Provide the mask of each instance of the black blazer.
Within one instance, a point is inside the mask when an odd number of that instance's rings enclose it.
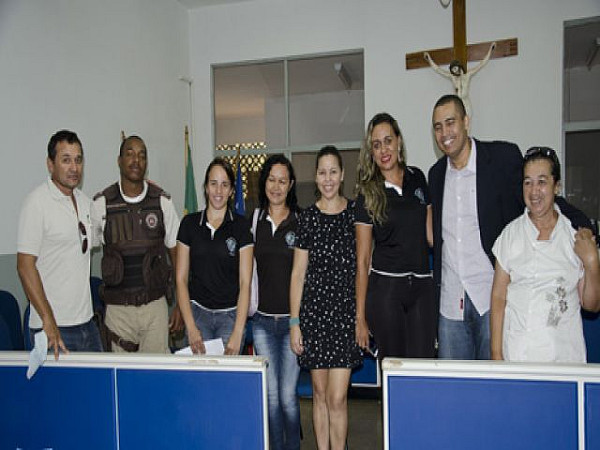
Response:
[[[517,145],[501,141],[485,142],[476,140],[476,173],[477,209],[482,247],[494,267],[496,261],[491,250],[495,241],[506,225],[524,212],[525,205],[522,197],[523,157]],[[438,302],[441,282],[442,228],[442,212],[445,178],[448,158],[443,156],[430,168],[428,177],[432,208],[434,245],[433,249],[434,269],[434,280],[436,288],[436,297]],[[556,202],[564,215],[569,219],[574,227],[590,227],[590,221],[583,213],[568,203],[561,197],[556,197]]]

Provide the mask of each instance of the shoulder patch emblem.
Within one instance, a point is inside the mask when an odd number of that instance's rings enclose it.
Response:
[[[424,194],[421,188],[417,188],[414,193],[414,196],[418,198],[421,204],[425,204],[425,199]]]
[[[296,236],[295,232],[291,231],[289,231],[285,236],[285,241],[288,247],[289,248],[293,248],[295,244],[296,240]]]
[[[235,251],[237,246],[237,242],[235,238],[233,237],[229,237],[226,241],[227,251],[228,249],[229,256],[235,256]]]
[[[151,212],[145,218],[145,222],[146,226],[150,229],[154,229],[157,227],[158,223],[158,218],[156,214],[157,213]]]

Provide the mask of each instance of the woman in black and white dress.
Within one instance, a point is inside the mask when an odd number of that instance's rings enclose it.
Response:
[[[310,369],[313,391],[313,425],[318,448],[344,449],[347,433],[347,392],[352,368],[361,364],[361,355],[355,339],[355,319],[356,313],[354,289],[356,268],[354,227],[355,217],[355,204],[340,194],[344,174],[341,155],[334,146],[326,146],[317,154],[316,179],[319,196],[317,201],[300,215],[290,290],[290,332],[292,349],[298,355],[301,367]]]

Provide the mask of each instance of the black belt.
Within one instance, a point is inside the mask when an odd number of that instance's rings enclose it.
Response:
[[[124,339],[115,333],[106,326],[106,330],[110,341],[114,342],[124,350],[128,352],[137,352],[139,349],[139,344]]]

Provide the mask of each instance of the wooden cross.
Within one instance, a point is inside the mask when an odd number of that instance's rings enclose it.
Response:
[[[453,20],[453,47],[428,50],[411,53],[406,54],[406,70],[421,68],[430,66],[424,57],[424,52],[427,51],[435,62],[439,65],[449,64],[454,61],[457,61],[463,69],[463,73],[467,73],[467,61],[478,61],[483,60],[489,49],[493,41],[467,45],[466,42],[466,13],[465,0],[452,0]],[[518,53],[518,42],[517,38],[509,38],[511,39],[496,40],[496,46],[491,55],[490,59],[500,58],[517,55]]]

